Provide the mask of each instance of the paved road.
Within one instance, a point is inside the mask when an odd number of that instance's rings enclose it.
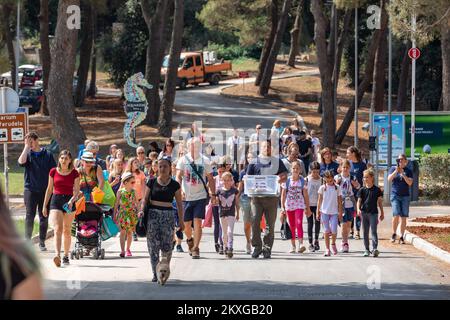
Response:
[[[386,219],[380,226],[382,240],[380,246],[380,258],[362,258],[363,246],[362,240],[350,240],[351,253],[323,258],[323,251],[317,253],[289,254],[289,242],[281,241],[277,231],[272,260],[254,260],[244,252],[245,242],[242,222],[236,223],[235,258],[228,260],[214,252],[212,230],[206,227],[201,245],[201,260],[192,260],[187,253],[174,253],[171,270],[171,277],[165,288],[151,282],[151,271],[145,238],[133,243],[132,250],[135,256],[120,260],[118,238],[104,242],[107,254],[105,261],[88,258],[73,261],[69,267],[57,269],[52,263],[53,252],[40,253],[45,283],[44,287],[47,299],[259,299],[450,299],[450,268],[445,264],[417,250],[409,245],[392,245],[387,240],[390,233],[390,209],[386,209]],[[287,112],[260,104],[249,103],[217,96],[219,87],[201,87],[177,93],[177,104],[183,104],[176,111],[175,120],[185,126],[200,116],[205,128],[230,129],[234,127],[252,128],[258,121],[266,127],[270,127],[274,118],[287,119],[293,117]],[[448,207],[412,208],[412,216],[434,213],[449,214]],[[278,221],[276,231],[280,228]],[[48,246],[53,248],[50,240]]]
[[[196,299],[450,299],[450,267],[425,255],[408,245],[393,245],[382,239],[380,258],[363,258],[362,240],[350,240],[351,253],[328,257],[323,257],[323,252],[298,254],[288,254],[289,242],[281,240],[277,231],[272,260],[265,260],[261,258],[256,261],[244,252],[245,242],[242,221],[236,224],[235,247],[235,256],[230,261],[214,252],[212,230],[206,227],[201,245],[201,260],[194,260],[186,253],[174,253],[171,270],[171,277],[165,287],[150,282],[151,271],[145,239],[141,238],[132,244],[133,257],[122,259],[118,257],[119,251],[118,239],[110,239],[104,243],[107,252],[105,260],[95,260],[88,258],[72,261],[70,266],[58,269],[52,263],[52,252],[40,254],[45,281],[45,294],[48,299],[178,299],[187,300]],[[277,221],[276,231],[280,227]]]

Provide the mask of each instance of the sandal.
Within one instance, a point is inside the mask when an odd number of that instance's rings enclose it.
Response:
[[[61,265],[61,258],[59,256],[55,256],[57,257],[54,257],[53,261],[57,267],[60,267]]]
[[[189,254],[192,256],[193,246],[194,248],[194,242],[193,238],[189,239],[186,240],[188,247]]]

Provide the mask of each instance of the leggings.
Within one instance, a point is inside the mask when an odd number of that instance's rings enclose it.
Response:
[[[315,234],[314,237],[315,241],[318,241],[321,225],[320,221],[317,221],[316,218],[317,207],[315,206],[311,206],[310,209],[312,213],[312,215],[311,216],[307,218],[308,224],[308,235],[309,243],[312,244],[313,242],[313,225],[314,227]]]
[[[221,223],[219,215],[219,207],[217,206],[213,206],[213,210],[214,230],[214,238],[215,244],[219,243],[219,244],[223,245],[222,232]]]
[[[45,196],[45,192],[33,192],[28,190],[24,190],[24,201],[26,208],[26,227],[25,234],[27,239],[31,239],[32,234],[34,225],[34,222],[36,214],[36,210],[38,211],[40,223],[39,232],[39,237],[40,241],[45,241],[47,233],[48,227],[48,217],[44,217],[42,212],[43,210],[43,205]]]
[[[221,229],[227,231],[223,233],[223,241],[226,245],[227,248],[232,249],[233,247],[233,237],[235,220],[235,216],[224,216],[220,218],[221,220]]]
[[[363,213],[362,215],[362,219],[364,238],[364,245],[366,250],[369,250],[369,233],[371,230],[373,250],[377,249],[378,243],[377,227],[378,221],[378,214],[369,214]]]
[[[360,231],[361,227],[361,218],[358,216],[356,216],[355,219],[352,220],[351,227],[353,229],[356,221],[356,230],[359,231]]]
[[[304,210],[302,209],[297,209],[295,210],[286,212],[288,219],[288,220],[292,235],[292,239],[295,239],[295,231],[297,231],[297,238],[299,239],[303,239],[303,224],[302,226]]]
[[[172,254],[173,240],[173,236],[175,225],[173,209],[163,210],[151,208],[149,210],[147,226],[147,245],[153,273],[156,273],[156,268],[159,261],[161,251],[162,255],[168,258],[170,264]]]

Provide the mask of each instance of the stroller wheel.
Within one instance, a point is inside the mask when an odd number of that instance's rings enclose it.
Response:
[[[80,258],[83,258],[84,256],[83,251],[81,248],[79,251]]]
[[[95,248],[94,250],[93,248],[93,252],[92,254],[94,259],[98,259],[99,257],[99,253],[97,248]]]
[[[75,257],[78,261],[80,257],[79,251],[76,251],[75,256]]]
[[[70,253],[70,259],[73,260],[74,260],[74,256],[75,256],[74,250],[73,249]]]
[[[100,258],[103,260],[105,256],[105,250],[103,249],[101,249],[101,253]]]

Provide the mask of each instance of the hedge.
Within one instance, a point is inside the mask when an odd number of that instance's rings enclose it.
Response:
[[[420,173],[421,183],[423,186],[424,196],[430,199],[443,200],[450,200],[450,154],[431,154],[423,156],[420,160]]]

